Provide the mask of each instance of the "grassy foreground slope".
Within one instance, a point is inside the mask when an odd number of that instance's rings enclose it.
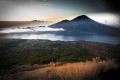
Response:
[[[29,40],[9,39],[0,39],[0,80],[96,80],[102,72],[106,72],[108,70],[115,69],[116,67],[116,63],[109,59],[113,59],[117,61],[117,65],[118,64],[120,63],[120,45],[116,45],[100,43],[95,42],[77,41],[63,42],[65,41],[59,41],[39,40]],[[58,62],[62,63],[57,66],[53,66],[53,64]],[[90,61],[92,58],[96,58],[94,57],[99,57],[99,59]],[[51,66],[47,65],[51,62],[54,62]],[[105,60],[107,58],[110,60]]]
[[[11,73],[10,72],[5,75],[4,74],[3,80],[104,80],[103,75],[102,73],[107,72],[107,71],[112,69],[114,70],[118,68],[118,65],[112,60],[101,60],[98,58],[93,58],[93,60],[91,61],[80,62],[74,63],[65,63],[60,66],[59,65],[60,63],[59,62],[53,63],[48,64],[47,67],[35,69],[35,70],[28,71],[24,71]],[[114,79],[116,80],[115,77]]]

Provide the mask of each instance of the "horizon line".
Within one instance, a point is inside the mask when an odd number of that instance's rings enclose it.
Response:
[[[39,20],[0,20],[0,22],[54,22],[56,21],[51,21]]]

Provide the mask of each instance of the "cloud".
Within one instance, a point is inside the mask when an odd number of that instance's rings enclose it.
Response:
[[[0,31],[0,33],[22,33],[25,32],[23,33],[28,32],[37,32],[42,31],[40,32],[47,31],[64,31],[64,29],[62,28],[57,28],[43,27],[35,27],[30,29],[26,28],[13,28],[15,29],[11,28],[6,28]]]
[[[83,14],[87,14],[85,15],[93,13],[109,12],[112,11],[108,9],[110,9],[107,3],[108,2],[106,2],[102,0],[0,0],[0,20],[29,20],[40,19],[52,17],[58,16],[56,17],[69,16],[77,16]]]

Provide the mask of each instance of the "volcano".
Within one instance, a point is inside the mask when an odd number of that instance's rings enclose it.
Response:
[[[79,35],[80,34],[103,34],[116,35],[120,35],[120,28],[116,28],[116,27],[103,24],[93,20],[87,16],[86,15],[83,15],[79,16],[71,20],[64,20],[56,23],[49,26],[47,27],[56,28],[61,28],[65,29],[65,30],[67,33],[68,35],[70,33],[71,35],[71,33]]]

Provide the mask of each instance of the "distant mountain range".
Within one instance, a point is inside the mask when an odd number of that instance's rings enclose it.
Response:
[[[56,28],[62,28],[66,30],[67,31],[61,32],[63,33],[59,32],[58,34],[65,34],[69,35],[70,34],[74,35],[85,34],[103,34],[116,35],[120,35],[120,28],[115,28],[117,27],[107,25],[97,22],[93,20],[87,16],[86,15],[83,15],[79,16],[71,20],[64,20],[57,23],[53,24],[47,27]]]

